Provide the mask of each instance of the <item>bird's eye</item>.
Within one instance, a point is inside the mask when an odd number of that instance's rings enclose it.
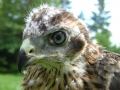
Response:
[[[51,43],[55,45],[60,45],[64,44],[64,43],[66,40],[66,33],[62,31],[56,31],[58,32],[54,32],[51,36]]]

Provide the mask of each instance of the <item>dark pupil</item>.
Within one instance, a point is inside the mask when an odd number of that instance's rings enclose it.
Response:
[[[61,40],[61,35],[59,34],[57,35],[56,36],[56,40]]]

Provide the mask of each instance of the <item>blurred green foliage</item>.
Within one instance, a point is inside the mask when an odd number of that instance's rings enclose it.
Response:
[[[110,14],[110,11],[107,11],[105,10],[106,8],[105,0],[97,0],[98,2],[98,4],[96,4],[97,9],[98,7],[98,12],[92,12],[93,16],[92,15],[91,19],[93,22],[93,24],[89,25],[88,25],[90,29],[91,32],[95,32],[96,33],[94,37],[93,35],[93,39],[96,39],[99,45],[101,45],[106,48],[106,50],[112,51],[113,52],[120,53],[120,47],[117,47],[115,44],[114,46],[110,40],[111,34],[111,33],[108,29],[108,28],[110,24],[109,19],[112,17],[108,14]]]
[[[65,6],[69,4],[69,1],[67,0],[0,0],[0,73],[13,73],[18,72],[17,67],[17,57],[18,53],[22,40],[22,32],[25,26],[24,23],[24,19],[31,9],[31,8],[41,5],[39,4],[47,3],[51,5],[57,6],[65,8],[67,7]]]

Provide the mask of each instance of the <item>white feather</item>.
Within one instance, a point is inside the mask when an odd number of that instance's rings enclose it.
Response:
[[[33,86],[35,82],[35,80],[29,80],[28,84],[29,86]]]

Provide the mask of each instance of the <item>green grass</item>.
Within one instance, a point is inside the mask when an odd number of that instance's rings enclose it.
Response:
[[[22,90],[21,85],[21,83],[23,76],[18,75],[6,74],[0,74],[0,90]]]

